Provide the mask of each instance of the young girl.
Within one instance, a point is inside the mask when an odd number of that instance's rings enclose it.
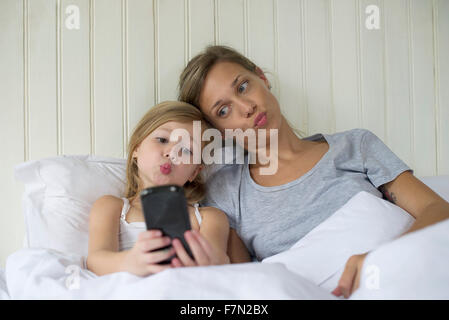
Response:
[[[193,121],[201,121],[202,131],[208,128],[199,110],[187,103],[168,101],[155,106],[146,113],[137,125],[130,139],[128,150],[126,196],[122,198],[106,195],[98,199],[91,209],[89,225],[89,244],[87,262],[88,269],[99,275],[122,271],[126,271],[143,277],[173,267],[230,263],[226,253],[229,227],[226,215],[221,210],[211,207],[198,208],[198,202],[204,197],[205,191],[199,173],[203,168],[203,164],[193,164],[193,145],[179,145],[177,141],[170,141],[170,135],[173,130],[181,128],[188,131],[193,143],[203,147],[202,142],[196,140],[193,134]],[[195,259],[189,257],[178,239],[173,240],[163,236],[159,230],[146,230],[139,194],[145,188],[167,184],[175,184],[184,187],[192,230],[184,234]],[[183,154],[191,157],[190,164],[180,162],[173,150],[176,144]],[[172,259],[172,263],[164,265],[158,263],[171,257],[176,252],[177,258]],[[169,249],[157,250],[170,245]]]

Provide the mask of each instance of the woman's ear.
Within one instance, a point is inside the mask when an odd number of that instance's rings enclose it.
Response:
[[[268,88],[269,89],[271,89],[271,85],[268,80],[261,68],[258,67],[257,66],[255,71],[259,78],[262,79]]]
[[[194,180],[204,167],[205,166],[201,164],[197,166],[197,167],[188,180],[190,181],[188,182],[192,182]]]

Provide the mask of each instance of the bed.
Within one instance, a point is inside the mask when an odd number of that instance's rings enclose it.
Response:
[[[104,194],[123,195],[125,182],[125,160],[86,155],[73,156],[60,156],[22,163],[15,168],[15,178],[24,183],[23,205],[26,227],[25,247],[7,257],[5,270],[0,270],[0,299],[9,299],[238,299],[252,300],[279,299],[340,299],[329,293],[335,288],[348,258],[355,254],[370,252],[365,260],[359,288],[349,299],[449,299],[449,221],[444,221],[407,235],[400,237],[413,223],[413,218],[401,208],[365,192],[361,192],[287,251],[258,262],[230,265],[172,269],[146,277],[139,277],[126,272],[120,272],[99,277],[85,268],[88,236],[88,217],[91,205],[99,197]],[[449,202],[449,176],[421,178],[426,183]],[[204,171],[205,179],[212,171]]]

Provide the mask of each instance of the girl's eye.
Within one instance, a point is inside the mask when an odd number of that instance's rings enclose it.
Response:
[[[225,106],[218,111],[218,116],[221,117],[225,116],[229,113],[228,112],[229,107],[227,106]]]
[[[178,151],[178,156],[180,156],[180,153],[189,155],[193,155],[193,154],[189,148],[185,147],[180,147],[180,149]]]
[[[191,154],[193,153],[189,150],[191,149],[186,148],[182,148],[182,152],[187,154]]]
[[[248,85],[248,81],[244,81],[238,88],[238,92],[240,93],[244,93],[242,92],[246,91]]]
[[[157,137],[156,140],[157,140],[161,143],[166,143],[168,140],[165,138]]]

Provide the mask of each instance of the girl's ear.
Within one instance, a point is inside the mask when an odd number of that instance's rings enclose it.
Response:
[[[132,156],[133,158],[137,158],[140,145],[139,143],[138,147],[137,145],[133,152]]]

